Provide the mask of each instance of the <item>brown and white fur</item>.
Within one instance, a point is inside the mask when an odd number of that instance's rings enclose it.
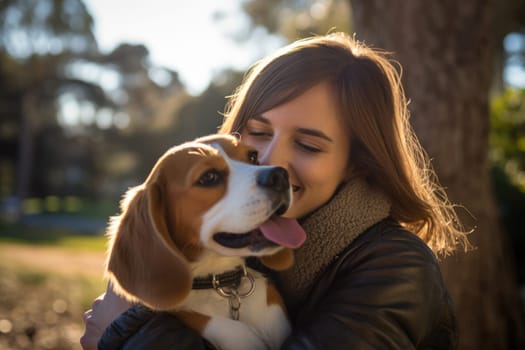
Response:
[[[113,218],[107,232],[110,238],[106,270],[116,292],[132,302],[140,302],[155,310],[168,310],[173,312],[186,324],[197,331],[219,349],[235,350],[258,349],[278,349],[291,330],[282,301],[276,289],[257,271],[250,270],[255,279],[255,289],[252,295],[242,300],[239,322],[230,318],[228,300],[212,289],[192,290],[192,280],[197,277],[219,274],[244,264],[245,256],[259,256],[266,265],[275,269],[285,269],[293,263],[292,250],[261,240],[258,246],[231,247],[215,237],[218,233],[243,234],[256,232],[259,226],[277,212],[281,213],[289,207],[291,200],[291,190],[286,176],[286,190],[277,190],[258,184],[257,178],[263,172],[274,172],[278,167],[257,166],[256,152],[233,137],[214,135],[177,146],[167,151],[157,162],[144,183],[129,190],[121,203],[121,214]]]

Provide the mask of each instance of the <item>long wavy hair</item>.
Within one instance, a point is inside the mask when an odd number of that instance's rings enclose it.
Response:
[[[226,107],[224,122],[219,131],[223,133],[241,132],[249,119],[296,98],[310,88],[322,82],[327,82],[333,87],[341,114],[350,139],[350,174],[364,178],[372,185],[381,189],[391,200],[391,215],[405,227],[419,236],[439,255],[446,255],[455,250],[459,242],[466,248],[468,244],[467,236],[459,221],[454,206],[450,203],[431,166],[428,157],[422,148],[410,125],[406,99],[401,82],[401,68],[386,52],[371,48],[343,33],[334,33],[323,36],[316,36],[296,41],[253,65],[247,73],[242,83],[230,98]]]

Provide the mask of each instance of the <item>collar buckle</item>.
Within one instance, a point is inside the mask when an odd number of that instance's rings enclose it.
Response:
[[[213,289],[221,296],[228,299],[229,304],[230,308],[230,317],[234,320],[239,320],[240,315],[241,299],[245,298],[249,296],[254,293],[255,287],[255,280],[252,274],[248,272],[244,264],[242,267],[242,274],[239,279],[237,283],[231,284],[229,286],[225,286],[221,285],[220,279],[216,275],[212,275],[212,281]],[[243,281],[249,282],[249,284],[245,290],[241,290],[241,287],[243,287]]]

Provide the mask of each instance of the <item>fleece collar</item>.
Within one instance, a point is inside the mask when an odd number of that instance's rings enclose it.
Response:
[[[306,241],[300,248],[295,251],[295,263],[290,269],[280,272],[278,278],[283,296],[288,306],[292,308],[304,298],[321,273],[333,260],[341,252],[358,236],[367,229],[385,218],[389,216],[391,206],[389,200],[383,193],[367,184],[364,180],[356,179],[344,185],[329,202],[299,222],[308,235]]]

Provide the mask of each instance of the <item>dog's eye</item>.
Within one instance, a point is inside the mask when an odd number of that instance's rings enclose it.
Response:
[[[201,177],[197,180],[196,184],[197,186],[206,187],[211,187],[217,185],[221,182],[223,178],[223,174],[219,171],[215,169],[211,169],[202,174]]]
[[[251,164],[259,165],[258,156],[258,152],[254,150],[248,152],[248,159]]]

